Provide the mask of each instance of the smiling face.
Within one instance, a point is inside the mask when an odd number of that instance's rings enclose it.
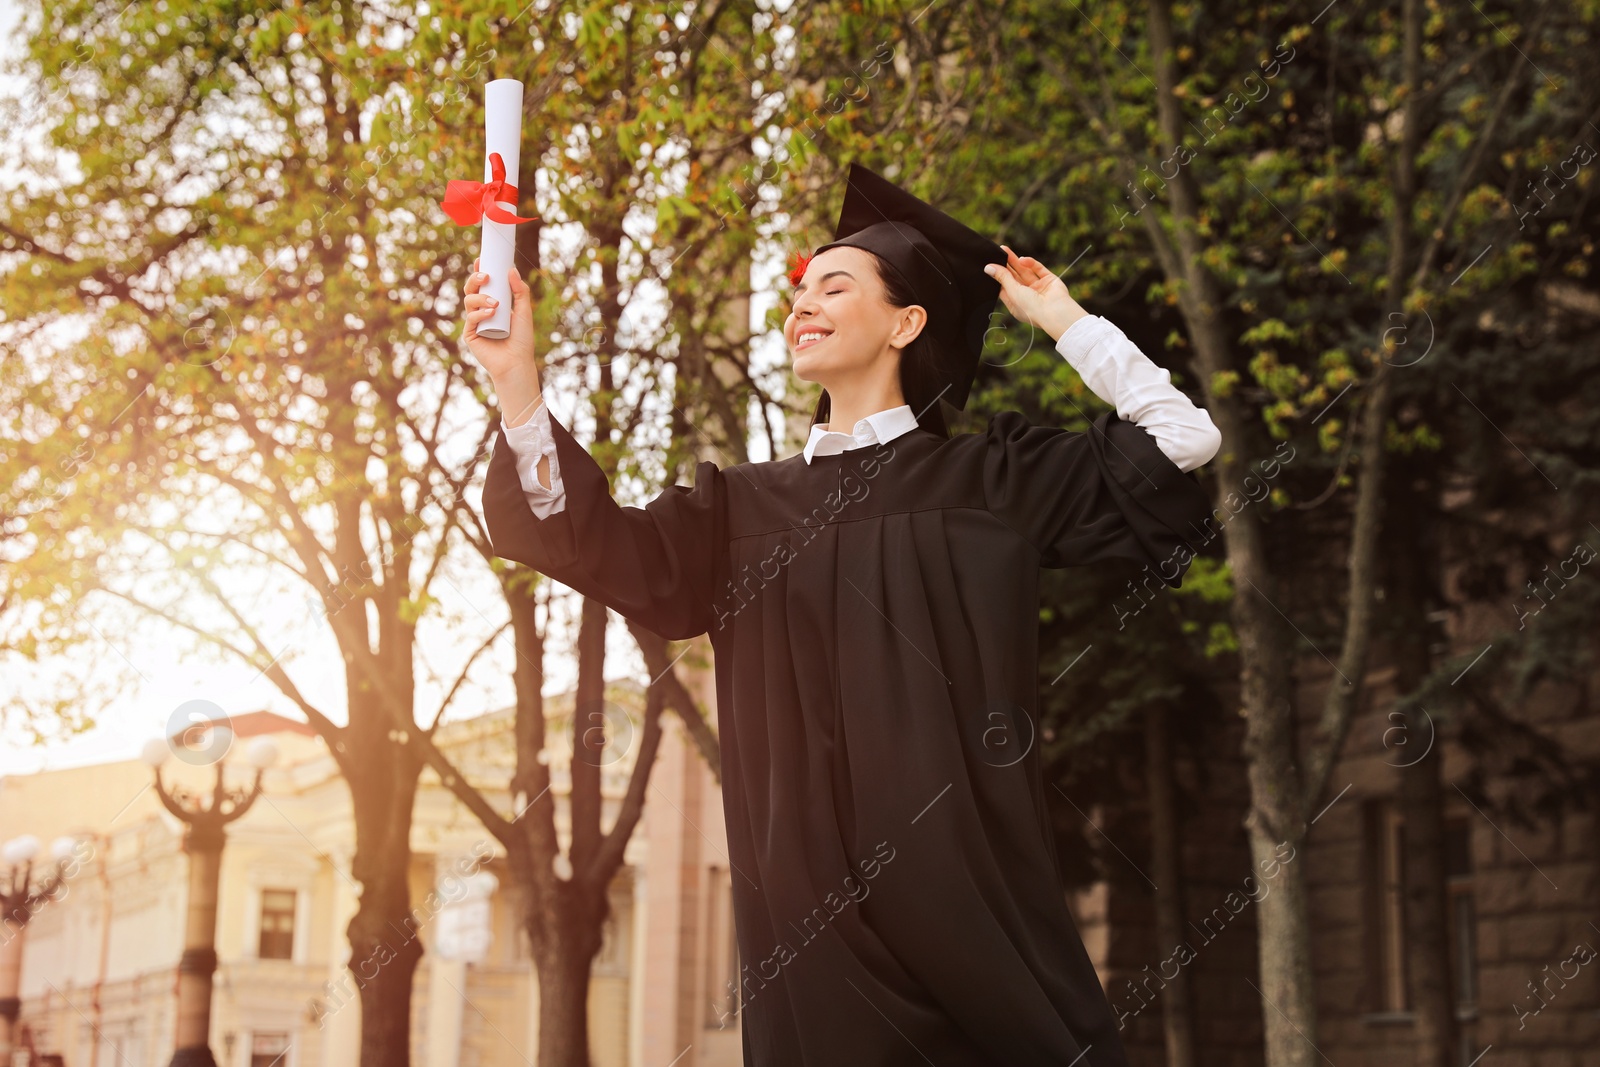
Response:
[[[797,378],[822,384],[830,393],[897,373],[900,350],[917,336],[926,320],[926,311],[919,304],[901,309],[887,303],[875,255],[851,246],[836,246],[813,256],[792,296],[791,308],[783,329]]]

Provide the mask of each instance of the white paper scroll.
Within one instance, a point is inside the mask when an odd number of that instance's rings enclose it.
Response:
[[[482,234],[480,270],[487,274],[487,282],[481,291],[498,301],[495,313],[477,324],[476,332],[486,339],[505,339],[509,334],[512,305],[509,278],[515,267],[516,226],[484,217],[481,221]],[[519,175],[523,88],[521,80],[502,78],[488,82],[485,89],[486,142],[484,182],[493,180],[489,155],[498,151],[505,166],[505,181],[509,186],[518,187]],[[515,214],[517,203],[498,201],[509,211]]]

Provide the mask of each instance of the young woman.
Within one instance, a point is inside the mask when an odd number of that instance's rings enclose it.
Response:
[[[527,564],[673,640],[710,632],[740,968],[736,998],[747,1066],[1122,1067],[1127,1063],[1113,1015],[1065,903],[1035,742],[1039,570],[1123,558],[1143,564],[1152,583],[1178,584],[1210,517],[1209,499],[1189,471],[1210,459],[1221,441],[1213,424],[1111,323],[1086,313],[1039,262],[1000,248],[863,168],[855,167],[836,239],[799,267],[785,333],[796,376],[825,387],[809,441],[794,457],[722,468],[701,461],[692,486],[671,485],[643,508],[617,506],[601,468],[542,402],[527,285],[512,277],[512,333],[501,342],[478,338],[474,327],[493,311],[478,273],[466,281],[466,343],[493,379],[504,418],[484,490],[487,527],[498,555]],[[937,404],[964,404],[996,292],[1017,319],[1049,334],[1095,392],[1116,407],[1083,432],[1030,424],[1019,412],[995,414],[982,432],[948,435]]]

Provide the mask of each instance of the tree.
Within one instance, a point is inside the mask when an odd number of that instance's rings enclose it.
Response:
[[[416,706],[418,626],[430,612],[486,433],[472,421],[484,388],[452,353],[453,284],[470,263],[455,232],[435,206],[445,181],[433,148],[478,103],[470,91],[494,54],[479,33],[454,38],[442,71],[425,73],[376,43],[397,22],[379,10],[334,4],[319,12],[201,2],[154,6],[51,5],[30,30],[25,60],[46,93],[13,103],[12,120],[44,129],[63,158],[31,159],[33,194],[11,193],[0,232],[8,324],[18,357],[5,362],[8,516],[23,516],[5,596],[34,610],[39,647],[60,647],[92,630],[82,611],[113,598],[260,669],[322,734],[351,789],[357,842],[350,875],[362,888],[349,933],[362,1010],[361,1063],[406,1064],[412,979],[420,955],[408,895],[412,801],[422,760],[419,748],[459,689],[453,685],[422,723]],[[309,588],[315,607],[300,632],[272,636],[238,581],[252,565]],[[332,638],[344,660],[346,723],[293,679],[294,646]],[[51,344],[47,327],[81,325],[81,341]]]

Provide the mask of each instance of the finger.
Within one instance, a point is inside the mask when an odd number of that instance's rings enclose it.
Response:
[[[1011,287],[1018,284],[1015,276],[1009,268],[1003,265],[990,263],[985,265],[985,271],[998,281],[1001,286],[1001,294],[1003,298],[1011,291]]]
[[[486,308],[467,312],[464,317],[465,321],[474,326],[495,314],[496,309],[492,308]]]
[[[468,294],[473,294],[478,292],[487,282],[487,276],[482,273],[474,273],[469,275],[464,287],[464,292]]]
[[[1030,257],[1018,257],[1008,246],[1006,250],[1011,258],[1013,268],[1016,272],[1020,281],[1027,285],[1035,281],[1041,276],[1042,268],[1038,261]]]
[[[463,301],[465,308],[473,310],[488,307],[493,307],[497,305],[497,301],[489,293],[471,293]]]
[[[1019,257],[1007,246],[1003,246],[1007,252],[1012,270],[1018,282],[1023,285],[1031,287],[1040,277],[1037,261],[1027,257]]]

